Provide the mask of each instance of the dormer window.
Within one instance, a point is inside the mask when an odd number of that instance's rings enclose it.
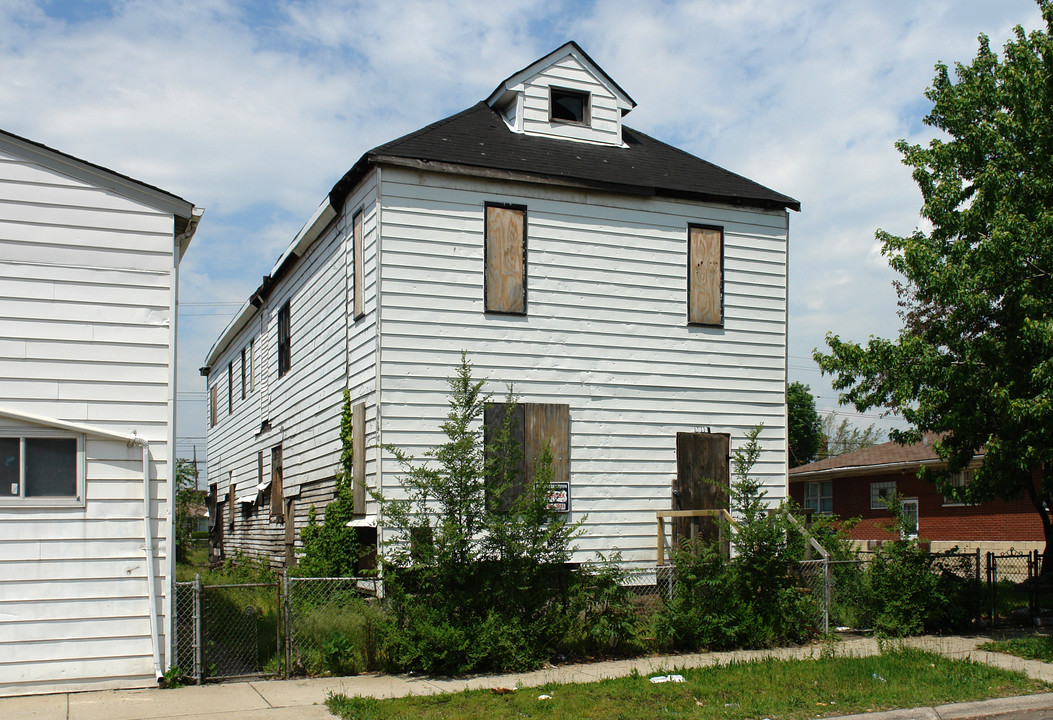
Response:
[[[550,120],[554,122],[575,123],[589,125],[589,93],[561,88],[550,87]]]

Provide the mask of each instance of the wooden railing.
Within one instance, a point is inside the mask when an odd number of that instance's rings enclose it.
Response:
[[[657,557],[656,566],[663,566],[665,562],[665,518],[679,518],[712,517],[718,519],[722,518],[733,526],[737,525],[727,509],[706,509],[704,510],[672,510],[656,511]]]

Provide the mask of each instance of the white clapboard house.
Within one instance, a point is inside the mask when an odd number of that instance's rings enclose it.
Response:
[[[333,497],[342,391],[349,389],[354,409],[356,481],[362,540],[386,539],[365,485],[386,497],[398,497],[400,466],[381,445],[395,445],[416,456],[443,440],[438,427],[447,412],[447,382],[464,351],[497,399],[514,382],[529,474],[533,452],[547,441],[553,448],[558,495],[575,520],[586,518],[577,558],[619,549],[627,562],[656,562],[656,511],[702,507],[699,468],[716,467],[726,481],[728,452],[759,422],[763,452],[755,470],[775,501],[786,496],[786,366],[788,210],[799,210],[799,202],[627,127],[622,121],[636,103],[573,41],[502,81],[484,102],[365,153],[338,182],[213,346],[205,362],[208,397],[208,468],[216,520],[212,545],[229,557],[236,553],[269,557],[277,566],[294,558],[311,504],[320,510]]]
[[[194,232],[200,214],[190,203],[160,189],[0,130],[0,555],[0,695],[154,685],[168,663],[169,590],[173,570],[170,471],[173,466],[177,268]]]

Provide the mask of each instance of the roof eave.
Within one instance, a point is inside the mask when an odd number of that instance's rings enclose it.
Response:
[[[795,473],[791,468],[789,475],[789,482],[796,482],[829,479],[835,479],[841,477],[889,474],[903,472],[922,467],[937,467],[946,466],[946,461],[937,458],[933,459],[906,461],[900,461],[868,465],[859,465],[828,468]],[[982,460],[982,455],[976,455],[970,462],[970,467],[979,465]]]

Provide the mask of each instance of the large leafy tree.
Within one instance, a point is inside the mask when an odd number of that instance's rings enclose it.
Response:
[[[1053,527],[1050,520],[1053,448],[1053,88],[1053,3],[1040,1],[1047,29],[1026,34],[1019,26],[1000,57],[990,49],[987,36],[979,36],[979,51],[970,65],[955,64],[953,81],[946,65],[937,64],[935,79],[925,95],[934,105],[923,121],[943,134],[925,146],[897,143],[923,195],[922,215],[933,229],[899,237],[879,230],[877,234],[891,267],[904,276],[897,285],[904,328],[895,340],[873,338],[864,346],[827,335],[828,353],[814,353],[823,372],[835,375],[834,387],[859,410],[880,406],[901,413],[911,428],[891,433],[896,441],[917,442],[925,431],[942,434],[934,446],[951,473],[965,466],[979,449],[986,450],[983,467],[962,495],[970,501],[1028,496],[1041,517],[1046,539],[1046,567],[1053,567]],[[927,474],[946,490],[939,473]]]
[[[790,467],[796,467],[813,461],[819,453],[822,441],[822,424],[809,386],[799,382],[793,382],[787,386],[787,397],[789,428],[788,437]]]

